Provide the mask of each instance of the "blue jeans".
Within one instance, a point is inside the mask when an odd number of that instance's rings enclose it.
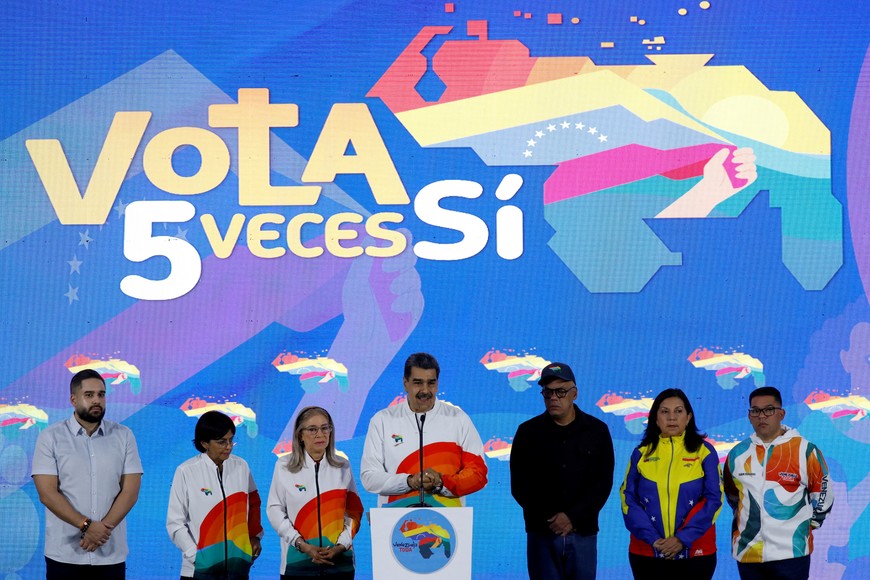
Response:
[[[542,533],[530,532],[527,536],[527,561],[530,580],[592,580],[596,579],[597,563],[597,535],[581,536],[573,532],[564,537],[550,533]]]

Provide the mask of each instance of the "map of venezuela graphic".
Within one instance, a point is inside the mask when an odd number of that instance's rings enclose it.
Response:
[[[470,148],[489,166],[554,166],[542,194],[546,221],[556,230],[548,245],[590,292],[640,292],[662,266],[682,265],[682,254],[670,251],[646,221],[657,218],[737,217],[760,190],[768,191],[770,207],[781,209],[782,262],[805,290],[821,290],[842,265],[842,207],[831,193],[830,132],[795,92],[769,90],[746,67],[710,65],[714,54],[646,55],[652,64],[600,66],[586,56],[534,57],[520,40],[489,40],[487,21],[468,21],[467,32],[474,40],[444,40],[431,60],[431,68],[446,87],[437,102],[427,102],[415,89],[430,65],[422,51],[454,29],[450,26],[424,26],[367,94],[381,99],[422,147]]]

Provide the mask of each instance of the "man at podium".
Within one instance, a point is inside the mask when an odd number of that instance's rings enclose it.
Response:
[[[370,422],[365,442],[361,464],[361,481],[366,491],[379,494],[378,507],[407,507],[419,504],[422,489],[423,501],[431,507],[456,507],[464,505],[464,496],[482,489],[487,482],[487,471],[481,438],[468,416],[456,406],[436,399],[440,369],[435,357],[426,353],[414,353],[405,361],[403,386],[407,394],[407,400],[391,406],[376,413]],[[422,472],[420,456],[422,448]]]

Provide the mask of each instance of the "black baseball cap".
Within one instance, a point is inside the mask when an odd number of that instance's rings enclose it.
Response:
[[[576,382],[572,369],[567,364],[556,362],[549,364],[542,369],[541,373],[541,377],[537,384],[543,386],[555,379],[559,379],[565,381]]]

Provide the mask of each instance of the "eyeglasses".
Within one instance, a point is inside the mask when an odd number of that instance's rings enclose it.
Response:
[[[330,425],[324,425],[320,427],[313,426],[302,428],[302,431],[307,433],[308,435],[313,436],[320,432],[327,434],[331,433],[334,428]]]
[[[218,439],[216,440],[212,440],[213,442],[222,447],[226,448],[230,448],[235,446],[236,444],[233,439]]]
[[[555,389],[541,388],[541,394],[544,399],[549,400],[554,393],[559,399],[564,399],[572,389],[576,389],[576,387],[572,387],[568,389],[558,388],[560,389]]]
[[[763,414],[764,416],[769,417],[774,415],[776,411],[781,410],[781,407],[768,406],[762,409],[757,407],[751,407],[748,412],[750,417],[758,417]]]

